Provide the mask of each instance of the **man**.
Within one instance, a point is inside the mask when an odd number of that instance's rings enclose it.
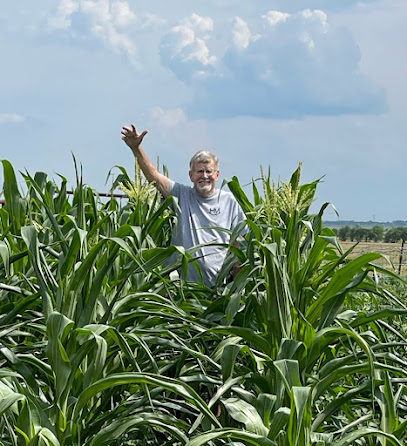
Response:
[[[229,244],[230,234],[220,228],[232,230],[246,217],[234,197],[230,192],[217,189],[216,184],[220,175],[218,159],[214,154],[206,151],[199,151],[191,158],[189,174],[193,187],[186,186],[175,182],[159,172],[143,150],[141,143],[147,132],[138,133],[136,128],[133,124],[129,127],[123,127],[122,132],[124,142],[129,146],[137,160],[140,167],[148,181],[153,183],[165,198],[171,195],[177,198],[180,210],[177,227],[172,239],[172,244],[182,246],[187,249],[203,244],[214,243]],[[227,254],[227,249],[213,244],[200,248],[196,254],[204,282],[209,286],[213,286]],[[188,271],[187,280],[200,282],[200,276],[194,267],[190,266]]]

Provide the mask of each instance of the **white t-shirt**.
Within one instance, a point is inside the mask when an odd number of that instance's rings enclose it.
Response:
[[[183,185],[170,180],[170,195],[177,197],[181,213],[177,215],[178,223],[172,239],[172,244],[182,246],[186,249],[202,244],[213,242],[229,244],[230,235],[225,231],[219,230],[218,228],[233,230],[238,223],[245,220],[245,216],[240,206],[231,192],[216,189],[215,193],[209,197],[203,197],[197,194],[195,188]],[[200,257],[198,261],[204,281],[208,285],[214,285],[218,274],[229,250],[220,246],[211,245],[202,248],[194,255]],[[190,265],[188,273],[187,280],[199,282],[200,278],[194,266]]]

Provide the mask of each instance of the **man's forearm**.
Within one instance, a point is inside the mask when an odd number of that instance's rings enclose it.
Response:
[[[158,171],[156,167],[151,161],[142,148],[141,143],[147,132],[146,130],[139,134],[133,123],[130,127],[123,127],[122,132],[122,138],[132,151],[133,154],[137,160],[140,168],[148,181],[154,184],[157,189],[162,193],[165,198],[170,194],[170,183],[169,179]]]

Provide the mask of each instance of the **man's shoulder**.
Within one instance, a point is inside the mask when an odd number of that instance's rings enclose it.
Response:
[[[219,196],[226,200],[231,201],[236,201],[236,199],[233,193],[229,191],[224,189],[220,189],[219,192]]]
[[[170,195],[172,195],[178,197],[182,194],[190,194],[192,190],[192,188],[191,187],[181,183],[176,182],[172,180],[170,180]]]

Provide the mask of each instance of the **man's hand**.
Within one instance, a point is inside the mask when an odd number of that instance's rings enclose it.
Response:
[[[147,180],[152,183],[160,191],[164,198],[168,197],[170,193],[170,180],[164,175],[159,172],[144,151],[141,145],[143,138],[149,132],[145,131],[139,134],[135,126],[132,124],[128,127],[124,126],[121,131],[122,139],[130,148]]]
[[[132,123],[130,127],[125,127],[125,125],[122,129],[122,139],[130,148],[132,150],[134,155],[135,155],[139,148],[144,137],[148,132],[146,130],[144,131],[140,134],[138,133],[136,128]]]

